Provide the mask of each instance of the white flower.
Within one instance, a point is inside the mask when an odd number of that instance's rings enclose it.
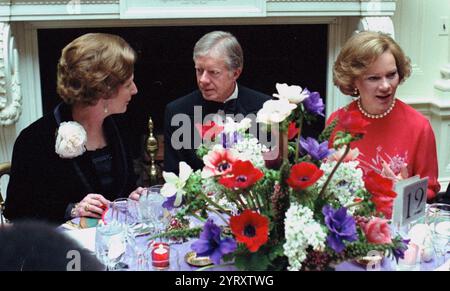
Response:
[[[251,127],[252,120],[249,118],[245,118],[243,119],[238,123],[237,128],[238,131],[242,131],[244,132]]]
[[[261,122],[267,124],[272,124],[279,123],[285,120],[297,106],[297,105],[289,103],[286,99],[282,99],[278,100],[269,100],[264,103],[263,108],[258,111],[257,116],[257,122]]]
[[[79,123],[72,121],[67,122],[62,122],[58,129],[56,141],[55,146],[55,152],[62,158],[73,158],[79,156],[84,153],[86,149],[85,147],[87,140],[87,134],[84,128]]]
[[[264,158],[262,153],[267,152],[267,148],[263,144],[259,143],[258,139],[253,137],[246,137],[241,141],[232,145],[231,152],[237,159],[245,161],[247,160],[251,161],[254,166],[261,169],[264,168],[265,164]]]
[[[290,86],[285,83],[281,84],[277,82],[276,86],[278,93],[279,94],[273,94],[273,96],[280,99],[281,100],[286,100],[290,102],[291,103],[298,104],[305,100],[305,99],[309,97],[310,93],[305,87],[304,91],[300,86],[294,85]]]
[[[163,171],[163,177],[166,182],[161,189],[161,194],[166,197],[172,197],[173,195],[177,195],[174,204],[175,208],[176,207],[180,206],[185,190],[183,189],[186,183],[193,171],[191,167],[185,162],[179,162],[179,177],[172,172],[167,172]]]
[[[358,161],[349,161],[341,164],[334,174],[326,190],[327,196],[332,193],[332,197],[335,197],[341,206],[353,204],[356,198],[363,198],[358,196],[358,190],[364,188],[363,175],[362,170],[358,167],[359,163]],[[317,189],[321,189],[337,163],[336,161],[326,162],[321,164],[320,169],[324,171],[324,175],[318,180],[315,186]],[[353,207],[348,210],[352,215],[356,209]]]
[[[303,262],[307,256],[307,250],[308,246],[312,246],[313,250],[318,251],[323,250],[325,247],[326,234],[319,223],[314,220],[312,211],[306,207],[294,202],[290,207],[286,213],[285,224],[285,232],[286,242],[283,246],[285,254],[288,258],[290,266],[289,265],[288,270],[300,270]]]
[[[226,120],[224,126],[224,132],[227,133],[239,132],[243,133],[244,132],[251,127],[251,123],[253,121],[249,118],[245,118],[243,119],[239,122],[235,122],[233,118],[229,117],[226,117]]]

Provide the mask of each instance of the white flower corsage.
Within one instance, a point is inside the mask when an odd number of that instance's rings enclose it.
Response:
[[[59,129],[58,129],[55,147],[55,152],[62,158],[73,158],[82,155],[86,150],[87,135],[86,130],[79,123],[72,121],[60,123]]]

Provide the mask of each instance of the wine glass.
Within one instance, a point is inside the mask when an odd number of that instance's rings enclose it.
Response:
[[[114,270],[116,265],[120,262],[125,252],[126,248],[126,231],[124,228],[123,224],[115,220],[113,220],[106,224],[98,224],[96,228],[95,246],[95,250],[97,258],[107,267],[107,270]]]
[[[153,229],[156,234],[160,233],[164,229],[165,225],[168,221],[168,212],[164,209],[163,205],[165,198],[160,193],[161,185],[149,187],[145,190],[140,197],[139,204],[139,209],[141,216],[142,221],[146,224]]]
[[[139,219],[139,215],[138,202],[134,200],[127,198],[119,198],[114,201],[113,212],[113,220],[117,220],[118,222],[122,224],[126,232],[126,248],[125,255],[119,265],[126,269],[134,265],[135,258],[140,254],[140,246],[137,242],[137,236],[141,234],[140,230],[141,227]]]
[[[435,203],[429,205],[426,213],[426,222],[428,225],[431,233],[432,243],[436,257],[438,265],[440,265],[442,259],[445,263],[445,257],[448,251],[450,251],[450,205],[446,204]]]

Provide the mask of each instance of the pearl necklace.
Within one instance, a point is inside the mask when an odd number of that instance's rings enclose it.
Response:
[[[361,99],[360,97],[357,101],[357,105],[360,112],[365,116],[372,119],[380,119],[388,115],[393,109],[395,105],[396,101],[395,97],[393,100],[393,101],[390,106],[384,113],[378,114],[371,114],[367,112],[362,108],[361,103]]]

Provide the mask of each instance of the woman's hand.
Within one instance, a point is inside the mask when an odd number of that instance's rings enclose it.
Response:
[[[102,214],[110,202],[100,194],[91,194],[86,195],[80,202],[76,204],[74,213],[81,217],[86,217],[101,218]]]
[[[129,196],[130,199],[138,201],[139,200],[141,195],[145,192],[146,188],[140,187],[139,187],[135,189]]]
[[[383,176],[391,179],[395,181],[394,182],[408,178],[408,175],[407,164],[405,163],[401,166],[400,173],[397,175],[393,172],[387,163],[383,160],[382,162],[382,166],[383,168],[381,172],[382,177]]]

